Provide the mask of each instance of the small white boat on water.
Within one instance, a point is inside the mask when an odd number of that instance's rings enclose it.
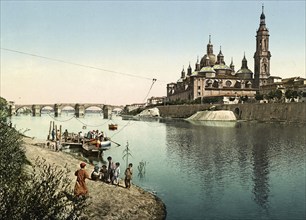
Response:
[[[111,141],[106,138],[102,141],[94,139],[89,140],[88,143],[88,144],[93,145],[98,149],[101,150],[106,150],[110,149],[111,145]]]

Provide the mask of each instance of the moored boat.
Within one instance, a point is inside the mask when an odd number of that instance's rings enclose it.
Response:
[[[109,125],[109,130],[117,130],[118,129],[118,125],[116,124],[109,124],[108,127]]]
[[[105,139],[102,141],[94,139],[92,139],[88,141],[85,142],[89,145],[90,145],[94,146],[101,151],[110,149],[111,145],[111,141],[107,138],[103,138]]]

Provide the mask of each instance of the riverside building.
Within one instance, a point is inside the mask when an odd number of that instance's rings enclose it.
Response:
[[[254,55],[254,72],[249,69],[245,55],[242,60],[240,69],[236,71],[232,60],[229,66],[225,63],[221,47],[217,56],[214,53],[210,34],[207,46],[206,54],[201,58],[200,63],[198,59],[193,72],[190,63],[187,69],[187,74],[183,68],[181,76],[177,82],[167,84],[167,101],[174,101],[179,100],[190,101],[198,99],[203,99],[211,97],[221,97],[225,103],[231,101],[238,102],[240,97],[253,97],[260,88],[270,82],[272,78],[278,78],[270,76],[270,62],[271,54],[269,50],[269,31],[266,26],[265,19],[264,8],[262,5],[262,13],[260,17],[260,22],[256,37],[256,51]]]

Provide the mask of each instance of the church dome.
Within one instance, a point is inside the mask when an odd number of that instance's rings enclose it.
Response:
[[[204,66],[205,62],[206,58],[207,59],[208,57],[210,66],[213,66],[215,64],[216,60],[216,56],[213,54],[206,54],[206,56],[205,54],[201,60],[200,64],[202,65],[200,66]]]
[[[248,70],[247,61],[246,59],[244,54],[244,56],[242,62],[241,70],[240,68],[236,73],[236,74],[239,78],[246,79],[252,79],[253,73],[249,68]]]

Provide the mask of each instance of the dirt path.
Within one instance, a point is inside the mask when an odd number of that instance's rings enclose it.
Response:
[[[96,181],[86,180],[89,191],[90,202],[89,209],[91,214],[87,217],[91,219],[105,219],[109,220],[122,219],[165,219],[166,213],[166,209],[162,201],[154,195],[134,185],[133,184],[130,190],[123,187],[124,185],[123,181],[120,182],[120,186],[109,185],[100,181]],[[82,161],[62,152],[56,152],[50,149],[44,148],[42,142],[31,138],[24,138],[27,158],[32,162],[38,157],[44,158],[47,163],[55,165],[62,168],[67,164],[67,166],[70,170],[70,178],[72,180],[71,190],[73,190],[76,178],[73,173],[79,168],[79,165]],[[94,167],[88,163],[85,170],[90,174]]]

